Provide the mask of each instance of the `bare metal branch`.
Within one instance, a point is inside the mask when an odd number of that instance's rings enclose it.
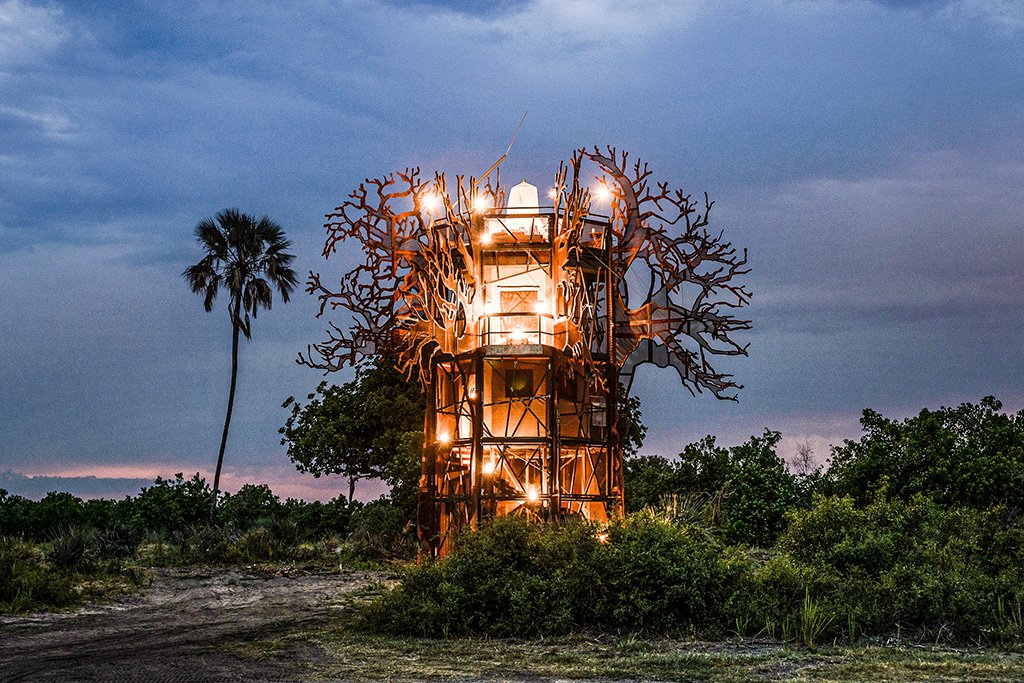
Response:
[[[553,261],[560,269],[592,252],[606,253],[612,280],[610,292],[584,277],[580,269],[564,268],[557,282],[565,316],[577,332],[562,350],[585,372],[593,373],[595,357],[612,349],[627,388],[638,365],[647,362],[676,369],[684,386],[693,394],[707,390],[720,399],[735,400],[740,384],[712,364],[715,357],[745,355],[748,347],[734,339],[736,333],[751,329],[751,323],[729,313],[748,304],[752,294],[738,279],[749,272],[746,250],[739,251],[719,233],[708,230],[713,203],[705,193],[702,202],[664,182],[654,180],[650,166],[613,147],[576,150],[569,162],[561,164],[555,177]],[[354,240],[363,248],[364,260],[329,287],[317,273],[310,273],[305,290],[319,299],[319,317],[343,311],[350,319],[344,329],[331,322],[324,341],[310,345],[297,362],[329,372],[381,352],[395,357],[406,371],[426,379],[433,354],[454,352],[472,314],[476,288],[473,280],[480,247],[474,233],[473,211],[480,202],[499,209],[506,203],[497,165],[483,179],[457,177],[452,185],[441,172],[425,183],[416,167],[366,180],[327,217],[323,255],[330,259],[344,241]],[[586,162],[596,165],[598,182],[611,192],[611,215],[604,244],[584,243],[592,199],[583,168]],[[603,317],[612,316],[613,338],[609,339]],[[629,289],[630,277],[643,279],[645,287]]]

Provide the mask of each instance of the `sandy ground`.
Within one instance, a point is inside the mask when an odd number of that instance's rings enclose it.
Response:
[[[384,680],[480,680],[537,682],[576,679],[605,682],[642,680],[787,681],[821,682],[969,680],[1024,681],[1024,653],[977,650],[933,649],[928,646],[847,648],[816,650],[755,641],[704,642],[580,636],[532,641],[440,640],[375,637],[340,630],[345,612],[372,592],[353,593],[398,579],[394,574],[359,572],[317,574],[230,569],[153,570],[153,584],[136,595],[113,604],[86,608],[71,613],[0,617],[0,681],[87,681],[175,683]]]
[[[276,573],[228,569],[155,570],[153,585],[134,596],[111,605],[83,609],[72,613],[0,618],[0,681],[73,681],[150,682],[154,683],[244,681],[261,682],[302,680],[322,653],[311,643],[256,660],[246,654],[245,643],[276,638],[298,631],[328,625],[345,611],[345,595],[387,577],[365,572],[324,574]]]

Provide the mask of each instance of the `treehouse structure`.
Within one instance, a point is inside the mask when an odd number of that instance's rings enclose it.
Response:
[[[366,260],[343,276],[338,287],[328,288],[311,272],[307,290],[319,296],[322,314],[340,307],[353,317],[347,330],[332,324],[328,340],[311,346],[300,362],[328,371],[383,353],[420,380],[427,402],[417,530],[426,553],[446,554],[456,531],[496,515],[519,514],[552,521],[577,516],[601,522],[624,508],[620,407],[639,363],[676,367],[683,384],[693,393],[707,389],[720,398],[733,399],[739,385],[709,365],[711,356],[746,354],[729,333],[750,326],[727,312],[746,303],[750,294],[731,279],[746,272],[746,255],[706,230],[711,203],[706,199],[700,212],[688,196],[661,183],[649,190],[647,165],[627,163],[626,153],[578,150],[568,165],[561,165],[543,204],[537,187],[524,181],[504,192],[497,163],[478,180],[459,177],[451,188],[444,173],[424,182],[415,168],[366,182],[328,217],[324,256],[332,256],[344,239],[359,240]],[[581,180],[584,162],[596,165],[595,185]],[[665,227],[681,222],[681,235],[671,237]]]
[[[622,456],[616,438],[618,363],[612,362],[614,327],[607,295],[613,280],[609,258],[610,220],[589,214],[579,218],[583,233],[571,257],[560,256],[556,241],[558,217],[553,207],[540,208],[537,188],[524,181],[512,189],[505,207],[479,210],[472,219],[474,238],[480,244],[472,273],[466,269],[461,275],[473,290],[473,305],[457,329],[451,354],[434,354],[431,365],[432,389],[428,395],[419,526],[443,548],[451,531],[492,515],[523,514],[546,519],[574,515],[604,521],[611,512],[622,512]],[[588,332],[597,332],[591,340],[569,314],[572,303],[565,294],[578,292],[586,298]],[[570,350],[586,344],[591,363],[577,363]]]

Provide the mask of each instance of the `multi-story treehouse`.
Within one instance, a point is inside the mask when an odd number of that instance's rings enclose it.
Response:
[[[454,531],[495,515],[522,514],[550,520],[574,516],[603,521],[624,507],[619,412],[638,364],[672,365],[691,394],[707,389],[718,398],[734,400],[739,384],[710,365],[712,357],[747,353],[730,335],[751,325],[728,312],[748,302],[750,293],[732,279],[747,272],[745,255],[707,229],[712,203],[706,198],[699,208],[689,196],[662,183],[650,188],[648,167],[610,149],[578,150],[567,165],[561,165],[543,206],[537,188],[524,181],[504,193],[497,164],[480,179],[457,177],[453,186],[442,172],[424,181],[417,168],[366,181],[328,217],[324,257],[335,255],[339,242],[355,238],[365,250],[365,261],[344,275],[334,290],[323,285],[320,276],[311,272],[307,290],[319,296],[321,314],[341,308],[354,319],[347,331],[332,323],[328,341],[314,345],[300,361],[328,372],[380,353],[395,359],[406,372],[419,378],[427,400],[418,525],[420,540],[431,553],[445,553]],[[595,166],[594,186],[584,183],[585,164]]]

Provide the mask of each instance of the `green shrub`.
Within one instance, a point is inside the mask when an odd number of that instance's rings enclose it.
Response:
[[[50,549],[46,554],[47,562],[55,568],[72,571],[85,569],[91,560],[90,555],[95,542],[95,533],[92,529],[77,526],[73,527],[59,527],[50,541]]]
[[[249,561],[273,561],[281,558],[282,549],[274,535],[268,528],[258,527],[246,531],[238,541],[237,545],[239,554],[242,559]]]
[[[864,433],[858,441],[848,440],[834,450],[832,464],[826,475],[826,484],[834,493],[850,495],[860,503],[868,503],[880,488],[885,488],[887,496],[907,501],[920,494],[947,506],[966,506],[982,510],[998,505],[1020,508],[1024,499],[1024,412],[1004,415],[1000,402],[990,395],[977,404],[965,403],[955,408],[927,409],[904,421],[890,420],[872,410],[865,410],[860,421]]]
[[[279,516],[281,506],[280,501],[266,484],[244,484],[236,494],[225,494],[218,506],[217,514],[219,523],[224,524],[230,524],[241,530],[247,530],[256,526],[257,522]]]
[[[681,631],[714,630],[722,623],[728,600],[742,572],[742,563],[730,562],[730,554],[706,534],[667,523],[650,514],[638,514],[611,524],[599,540],[599,527],[583,521],[557,527],[533,524],[515,516],[496,519],[478,532],[463,536],[450,557],[407,570],[401,587],[388,594],[365,614],[367,626],[394,632],[429,635],[481,634],[522,636],[565,633],[576,628],[599,628],[623,631]]]
[[[189,564],[230,564],[239,561],[239,552],[238,543],[240,536],[237,531],[229,527],[212,527],[204,525],[196,525],[179,534],[180,557],[177,561]]]
[[[1020,642],[1023,593],[1020,519],[999,508],[983,512],[964,508],[947,509],[921,497],[909,502],[879,499],[862,509],[849,497],[816,497],[810,510],[793,510],[787,517],[788,528],[772,550],[725,546],[691,515],[649,509],[613,522],[601,531],[609,542],[599,542],[599,527],[581,521],[556,527],[529,523],[517,517],[501,518],[461,537],[449,557],[407,570],[400,587],[387,594],[363,615],[369,628],[404,634],[526,636],[564,633],[585,628],[624,632],[691,633],[714,638],[731,631],[741,635],[758,633],[813,645],[831,640],[900,634],[912,638],[966,642]]]
[[[172,480],[157,478],[152,487],[143,488],[135,500],[132,523],[138,528],[149,531],[163,530],[169,533],[185,533],[190,529],[204,524],[208,521],[212,491],[198,473],[187,481],[180,472]]]
[[[627,510],[636,511],[648,507],[659,507],[670,495],[685,498],[703,497],[717,502],[713,520],[729,543],[770,547],[785,527],[784,513],[801,501],[801,491],[797,478],[786,469],[784,461],[775,451],[782,435],[767,429],[763,435],[752,437],[742,445],[728,449],[718,446],[712,436],[686,446],[675,461],[655,456],[632,457],[624,461],[624,472]]]
[[[1018,543],[1021,525],[997,509],[982,512],[965,508],[945,508],[921,496],[909,501],[878,499],[862,509],[849,497],[817,497],[811,509],[790,512],[788,529],[779,540],[776,556],[756,569],[748,609],[766,626],[799,613],[798,597],[803,591],[814,601],[826,625],[821,631],[834,637],[899,632],[921,637],[966,640],[991,639],[998,628],[998,604],[1013,604],[1024,592]]]
[[[339,496],[325,503],[317,501],[307,502],[290,498],[281,505],[279,515],[284,519],[293,521],[304,538],[324,537],[330,535],[348,535],[352,514],[361,508],[362,504],[358,502],[349,504],[344,496]]]
[[[601,594],[596,615],[600,622],[614,629],[664,632],[676,630],[713,630],[723,623],[724,607],[739,578],[731,571],[727,553],[719,543],[694,527],[673,525],[641,513],[614,523],[609,527],[609,543],[598,557]]]
[[[388,500],[382,499],[363,506],[353,514],[350,523],[351,532],[342,546],[342,562],[377,562],[393,560],[407,560],[415,557],[416,545],[404,510],[393,505]]]
[[[29,524],[29,520],[34,503],[25,497],[17,495],[11,495],[4,489],[0,488],[0,536],[15,537],[25,537]]]
[[[54,571],[44,563],[42,553],[35,547],[28,543],[7,537],[0,537],[0,612],[24,612],[47,607],[62,607],[72,604],[77,598],[73,588],[73,581],[66,572]]]
[[[86,511],[82,500],[69,493],[59,492],[51,492],[30,507],[26,528],[22,531],[25,536],[37,540],[46,540],[62,529],[87,526]]]
[[[101,558],[115,560],[124,560],[133,555],[139,543],[139,534],[133,529],[119,521],[114,521],[96,535],[96,548]]]
[[[761,436],[751,438],[745,443],[730,450],[731,469],[727,483],[728,493],[722,503],[725,537],[729,543],[770,547],[786,527],[785,514],[800,498],[796,479],[786,468],[785,463],[775,450],[781,437],[779,432],[767,431]]]

